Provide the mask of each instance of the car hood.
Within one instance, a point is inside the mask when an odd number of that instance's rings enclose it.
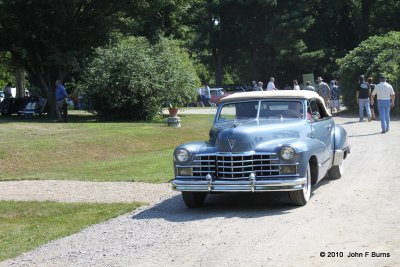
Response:
[[[278,119],[274,120],[268,119],[266,120],[257,120],[233,122],[219,122],[215,123],[210,131],[210,143],[215,146],[217,151],[222,152],[232,152],[234,153],[250,151],[255,151],[262,148],[264,151],[270,147],[272,149],[280,145],[298,140],[298,139],[306,137],[310,131],[310,127],[305,120],[289,119],[282,120]]]

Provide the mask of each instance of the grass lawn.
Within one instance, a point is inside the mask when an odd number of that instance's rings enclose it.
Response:
[[[165,123],[97,122],[92,115],[79,111],[69,116],[70,123],[55,123],[45,118],[36,118],[30,121],[25,120],[17,116],[7,117],[0,116],[0,180],[33,179],[60,179],[98,181],[130,181],[165,182],[173,178],[172,157],[173,149],[178,145],[185,142],[196,140],[208,140],[208,134],[214,115],[181,115],[182,128],[168,128]]]
[[[130,212],[138,207],[139,203],[94,204],[72,203],[40,202],[24,202],[0,201],[0,261],[14,257],[24,252],[32,249],[52,240],[73,234],[90,225],[96,224],[117,216],[124,213]]]

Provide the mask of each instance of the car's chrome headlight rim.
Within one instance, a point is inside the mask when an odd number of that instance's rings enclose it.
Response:
[[[177,162],[182,163],[188,162],[189,161],[191,157],[191,153],[188,149],[182,148],[175,150],[174,156]]]
[[[281,146],[280,152],[279,154],[281,159],[285,161],[291,161],[294,157],[296,153],[295,149],[291,146],[283,146],[282,148]]]

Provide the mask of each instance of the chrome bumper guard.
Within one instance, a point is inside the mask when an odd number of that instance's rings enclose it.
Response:
[[[288,191],[301,190],[306,182],[306,178],[304,177],[286,180],[261,180],[257,181],[251,177],[248,181],[237,181],[215,180],[209,179],[200,181],[176,179],[171,182],[173,190],[182,191],[205,192],[254,192],[277,191]]]
[[[346,151],[349,153],[350,153],[350,147],[347,148],[342,150],[341,149],[335,150],[334,161],[333,160],[333,165],[339,165],[343,162],[344,158],[344,155]]]

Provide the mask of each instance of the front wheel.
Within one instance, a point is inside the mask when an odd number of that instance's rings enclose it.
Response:
[[[306,204],[310,198],[311,192],[311,177],[310,166],[308,163],[308,166],[306,174],[306,182],[302,190],[292,191],[289,192],[289,196],[290,200],[293,205],[302,206],[306,205]]]
[[[185,204],[188,208],[198,208],[202,207],[205,201],[207,193],[203,192],[182,192],[182,197]]]

